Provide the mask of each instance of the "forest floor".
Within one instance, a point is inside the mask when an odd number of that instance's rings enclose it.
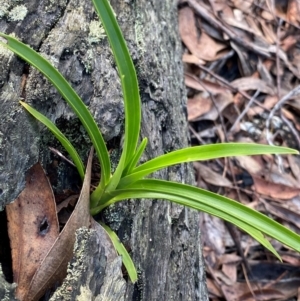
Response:
[[[296,0],[209,0],[205,1],[183,0],[179,2],[179,28],[182,41],[185,48],[183,59],[185,70],[185,80],[188,96],[188,115],[190,131],[193,145],[221,142],[253,142],[286,146],[300,150],[300,2]],[[275,241],[271,241],[282,258],[282,263],[250,237],[244,233],[214,217],[204,214],[201,226],[209,292],[211,301],[290,300],[300,300],[300,255]],[[299,233],[300,229],[300,156],[256,156],[254,157],[240,157],[194,164],[198,186],[234,199],[265,214]]]

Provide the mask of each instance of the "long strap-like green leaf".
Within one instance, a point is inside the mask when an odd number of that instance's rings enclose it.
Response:
[[[0,44],[6,47],[40,71],[57,89],[73,110],[80,120],[88,133],[92,141],[100,161],[101,167],[101,184],[102,190],[110,178],[110,162],[108,152],[106,148],[106,145],[97,125],[88,109],[78,95],[66,80],[60,72],[38,53],[26,45],[14,38],[6,34],[0,33],[0,36],[6,40],[6,43],[0,41]]]
[[[84,178],[84,166],[80,157],[78,153],[74,147],[61,131],[57,128],[55,124],[49,119],[24,102],[20,101],[21,105],[38,120],[44,124],[55,136],[61,143],[65,149],[66,150],[67,150],[77,169],[82,180],[83,182]]]
[[[129,254],[117,235],[111,228],[106,225],[102,223],[100,223],[105,230],[109,236],[115,248],[120,256],[122,256],[122,261],[127,271],[129,276],[132,283],[136,282],[138,278],[136,269],[132,260]]]
[[[300,237],[299,235],[264,215],[244,205],[220,195],[192,186],[178,183],[152,179],[144,179],[136,182],[125,189],[117,190],[103,196],[107,201],[104,205],[94,209],[93,214],[109,205],[122,200],[132,198],[167,199],[182,205],[217,216],[234,224],[246,231],[276,255],[278,255],[263,238],[257,231],[259,231],[277,240],[299,252],[300,250]]]
[[[108,0],[92,0],[96,10],[101,20],[111,46],[118,69],[121,81],[124,100],[125,114],[125,137],[123,150],[119,164],[111,180],[107,190],[113,190],[118,184],[124,169],[130,162],[136,151],[140,131],[141,109],[140,99],[137,78],[134,66],[125,41],[117,21],[114,13]]]
[[[119,184],[118,188],[124,188],[132,183],[145,177],[158,170],[174,165],[188,162],[208,160],[225,157],[229,157],[247,155],[276,154],[298,154],[298,151],[289,148],[249,143],[222,143],[218,144],[214,144],[191,147],[174,151],[157,157],[148,161],[133,169],[131,173],[122,178]]]

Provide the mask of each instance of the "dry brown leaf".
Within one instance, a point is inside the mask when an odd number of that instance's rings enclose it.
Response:
[[[189,98],[187,102],[188,120],[191,121],[203,115],[209,111],[211,110],[212,104],[211,100],[207,98],[203,98],[200,94],[198,94],[192,98]]]
[[[290,199],[296,196],[300,193],[300,189],[282,184],[270,182],[266,180],[256,176],[253,176],[253,178],[255,189],[258,193],[274,198],[279,199],[283,199],[285,200]]]
[[[211,168],[203,164],[198,162],[194,162],[193,164],[195,168],[196,168],[198,172],[197,174],[199,174],[205,182],[206,182],[213,185],[223,187],[231,187],[232,185],[231,181],[229,181],[229,180],[218,173],[214,172]]]
[[[300,182],[300,160],[298,156],[290,155],[287,156],[287,157],[289,164],[289,165],[294,176],[297,181]]]
[[[269,94],[270,95],[274,95],[276,91],[274,86],[272,86],[268,84],[262,80],[257,78],[248,77],[244,77],[242,78],[241,78],[234,80],[231,84],[234,88],[245,91],[250,90],[254,90],[254,91],[258,90],[263,93]]]
[[[204,32],[203,30],[199,38],[194,12],[190,7],[185,7],[179,10],[179,30],[181,38],[183,42],[192,54],[201,59],[209,61],[215,60],[225,55],[219,52],[227,47],[226,45],[217,42]]]
[[[298,96],[297,98],[288,100],[287,103],[290,106],[299,114],[300,112],[300,99]],[[298,58],[300,59],[300,57]],[[300,60],[298,61],[300,62]]]
[[[200,54],[196,55],[201,59],[205,60],[206,61],[214,61],[219,59],[223,57],[228,51],[225,51],[226,45],[217,42],[213,39],[207,34],[203,31],[199,40],[198,45],[197,45],[200,50],[201,48],[201,56]]]
[[[70,205],[74,207],[75,204],[78,199],[79,195],[71,195],[59,204],[56,207],[57,213],[58,213],[64,208],[68,207]]]
[[[257,288],[257,283],[250,283],[252,290],[255,295],[255,299],[253,296],[251,292],[247,283],[241,283],[237,282],[230,286],[225,285],[221,285],[222,291],[227,301],[265,301],[284,300],[288,300],[286,299],[281,299],[285,297],[285,295],[279,290],[278,290],[271,288]]]
[[[222,271],[231,281],[236,282],[237,280],[237,264],[235,263],[229,263],[227,264],[223,264],[222,267]]]
[[[271,12],[264,10],[263,10],[261,14],[261,17],[268,21],[272,21],[274,20],[274,16]]]
[[[241,167],[251,174],[259,174],[263,169],[264,168],[263,165],[258,162],[255,158],[247,156],[237,156],[236,159],[239,163]]]
[[[185,85],[190,88],[192,88],[199,91],[208,91],[208,92],[213,94],[214,95],[220,93],[230,93],[230,92],[227,88],[223,87],[216,83],[211,82],[206,80],[201,80],[201,81],[196,77],[190,74],[185,74]]]
[[[213,280],[212,280],[209,278],[207,278],[206,281],[206,283],[208,290],[209,293],[217,297],[222,297],[222,294],[220,290]]]
[[[25,300],[27,301],[38,300],[45,292],[49,288],[56,282],[62,281],[66,274],[68,262],[71,260],[73,252],[73,248],[75,240],[75,231],[82,227],[90,227],[90,221],[89,204],[90,194],[91,168],[92,163],[93,149],[90,153],[82,189],[76,206],[70,218],[52,247],[41,263],[31,282],[29,292]]]
[[[257,78],[261,78],[262,80],[266,81],[267,84],[272,85],[273,85],[274,80],[272,76],[270,71],[269,64],[265,62],[261,62],[263,61],[260,59],[258,60],[257,69]]]
[[[214,103],[212,106],[210,111],[204,114],[195,120],[210,120],[215,121],[218,117],[219,119],[219,114],[223,112],[232,102],[233,104],[233,95],[230,93],[221,93],[223,94],[218,94],[214,96]]]
[[[213,254],[220,255],[224,253],[227,246],[233,246],[234,244],[224,224],[224,221],[216,217],[208,215],[209,214],[204,213],[203,216],[203,223],[201,226],[201,231],[203,234],[203,243],[207,246],[211,248]]]
[[[227,285],[231,286],[234,285],[234,281],[233,281],[225,275],[222,271],[219,270],[215,272],[216,277],[220,279],[221,281]]]
[[[270,203],[263,200],[261,200],[264,204],[268,212],[269,212],[283,220],[287,221],[286,222],[294,224],[299,230],[300,228],[300,214],[297,213],[295,209],[294,211],[292,207],[291,209],[285,207],[281,204],[278,204],[274,202]]]
[[[250,77],[252,73],[252,69],[251,69],[249,57],[248,53],[232,41],[231,40],[230,44],[233,49],[237,54],[239,58],[239,69],[242,75],[246,77]]]
[[[300,15],[300,5],[299,0],[290,0],[288,1],[287,16],[287,20],[293,24],[298,25],[300,20],[299,13]]]
[[[246,15],[248,16],[245,16],[245,18],[247,22],[249,27],[253,29],[252,30],[255,32],[256,38],[257,39],[264,39],[263,35],[262,34],[261,30],[259,26],[258,21],[257,19],[253,19],[253,18],[254,17]],[[243,3],[248,3],[244,1],[243,1]]]
[[[263,105],[265,106],[263,108],[259,106],[255,106],[255,107],[249,109],[247,113],[248,116],[251,117],[255,115],[258,115],[264,112],[264,109],[265,107],[267,109],[272,109],[278,101],[278,97],[274,95],[275,96],[270,96],[268,95],[265,99]]]
[[[192,54],[190,54],[184,53],[182,57],[182,61],[185,63],[199,65],[204,65],[205,63],[205,61],[200,59],[196,56]]]
[[[287,52],[288,51],[293,47],[295,46],[297,42],[297,38],[295,36],[291,35],[287,36],[286,38],[281,41],[281,45],[280,45],[283,50],[283,51]]]
[[[221,19],[224,21],[229,25],[240,29],[253,34],[257,34],[256,33],[251,27],[250,28],[246,21],[243,14],[242,14],[240,10],[234,10],[234,15],[233,17],[225,16]]]
[[[221,288],[223,293],[226,300],[227,301],[241,301],[239,298],[240,295],[244,293],[249,291],[249,288],[247,284],[245,283],[239,283],[237,282],[232,285],[233,286],[222,285]]]
[[[259,20],[260,26],[263,32],[265,40],[269,43],[267,44],[273,44],[275,43],[277,39],[276,32],[274,32],[274,31],[271,24],[270,23],[263,20]]]
[[[28,291],[29,285],[39,265],[52,246],[59,234],[59,228],[57,219],[55,201],[51,187],[40,163],[37,163],[29,170],[26,176],[26,184],[25,188],[16,200],[12,203],[6,206],[7,217],[8,221],[8,230],[12,254],[14,282],[18,284],[16,291],[16,298],[23,300]]]
[[[233,254],[225,254],[221,255],[218,259],[219,264],[225,264],[240,263],[242,259],[241,257],[237,255],[232,253]]]
[[[298,131],[300,131],[300,123],[298,122],[299,118],[300,117],[296,116],[290,111],[284,108],[281,109],[284,116],[288,119],[292,121]]]
[[[224,12],[224,10],[226,10],[226,14],[230,13],[231,9],[232,8],[228,7],[227,0],[210,0],[209,3],[211,5],[212,9],[214,12],[218,12],[220,11]],[[229,13],[228,11],[229,8]]]
[[[248,13],[251,12],[251,7],[254,0],[250,0],[246,1],[242,0],[234,0],[232,1],[235,7],[243,11],[244,12]]]
[[[285,297],[285,296],[282,292],[276,289],[262,288],[258,290],[253,290],[253,292],[255,296],[255,299],[253,296],[251,292],[243,293],[245,294],[240,295],[238,300],[241,301],[264,301],[283,300],[287,300],[285,299],[281,299]]]
[[[268,179],[273,182],[275,183],[279,183],[284,185],[289,186],[300,189],[300,184],[291,174],[287,173],[283,173],[279,171],[277,166],[275,164],[270,167],[271,172],[268,173]]]
[[[179,20],[179,31],[181,38],[181,39],[191,53],[199,58],[201,58],[201,49],[198,49],[198,34],[195,22],[196,22],[193,10],[189,7],[187,6],[179,10],[178,14]]]
[[[293,252],[294,253],[287,254],[283,254],[281,253],[280,255],[282,259],[282,260],[284,263],[288,263],[293,266],[297,266],[300,267],[300,258],[298,254],[296,254]]]

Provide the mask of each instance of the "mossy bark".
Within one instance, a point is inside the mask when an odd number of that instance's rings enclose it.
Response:
[[[101,28],[90,1],[68,0],[55,1],[47,0],[25,0],[21,16],[12,18],[15,2],[6,0],[4,11],[0,11],[0,31],[12,33],[41,52],[64,74],[92,112],[107,141],[121,141],[124,114],[120,82],[106,37],[94,30]],[[123,297],[119,295],[117,300],[207,300],[199,227],[199,213],[161,200],[151,200],[135,201],[131,200],[108,209],[104,214],[105,221],[119,234],[120,238],[130,250],[139,273],[139,281],[135,284],[127,282],[125,291],[121,279],[113,283]],[[141,137],[148,137],[149,143],[142,161],[187,145],[186,101],[181,60],[181,46],[178,36],[176,6],[174,0],[110,0],[128,44],[137,71],[142,101],[142,128]],[[0,208],[12,201],[22,190],[26,170],[40,158],[46,164],[50,159],[48,148],[52,137],[17,104],[20,97],[53,120],[63,125],[62,130],[69,132],[69,137],[85,156],[90,145],[87,138],[71,111],[55,90],[41,75],[0,47]],[[101,242],[97,242],[92,230],[78,237],[78,244],[83,246],[86,251],[82,265],[87,267],[74,274],[56,292],[51,300],[80,300],[80,294],[92,295],[97,300],[104,300],[99,285],[90,285],[87,291],[86,279],[97,278],[101,264],[92,264],[92,255],[106,260],[102,250]],[[155,177],[188,183],[193,183],[193,174],[190,166],[184,165],[155,173]],[[67,297],[59,293],[69,286],[76,287],[77,294]],[[120,263],[116,259],[114,267],[120,270]],[[74,261],[78,260],[78,250],[75,249]],[[66,177],[63,169],[59,177]],[[60,182],[57,189],[64,187]],[[104,267],[104,274],[110,272]]]

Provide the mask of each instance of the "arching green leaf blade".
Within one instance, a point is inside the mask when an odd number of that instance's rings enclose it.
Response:
[[[110,178],[110,162],[108,152],[103,138],[94,119],[83,102],[74,90],[58,70],[54,67],[44,58],[39,54],[28,46],[8,35],[0,33],[0,36],[4,38],[8,43],[0,42],[1,45],[5,46],[38,70],[52,83],[67,102],[78,117],[89,135],[99,158],[101,166],[101,183],[96,190],[101,191]]]
[[[165,154],[148,161],[132,170],[132,173],[122,178],[118,187],[119,188],[123,188],[148,175],[158,170],[174,165],[188,162],[208,160],[225,157],[248,155],[275,154],[298,154],[297,151],[289,148],[249,143],[224,143],[220,144],[204,145],[182,149]]]
[[[128,273],[130,279],[132,283],[136,282],[138,278],[136,269],[135,268],[134,264],[130,256],[124,246],[119,239],[116,233],[112,230],[106,225],[102,223],[101,224],[102,228],[103,227],[110,237],[113,244],[119,255],[122,256],[122,260],[125,267]]]
[[[125,116],[125,136],[123,150],[119,164],[106,190],[113,190],[118,184],[124,169],[128,165],[135,153],[138,141],[140,129],[141,112],[141,108],[139,92],[137,78],[134,66],[125,41],[110,4],[108,0],[92,0],[98,15],[101,20],[111,46],[120,76],[124,100]]]
[[[76,150],[70,142],[51,120],[46,117],[24,102],[20,101],[20,104],[31,114],[38,120],[44,124],[55,136],[58,139],[65,149],[69,154],[78,170],[80,176],[83,181],[84,177],[84,166],[80,157]]]
[[[300,236],[292,231],[266,216],[244,205],[220,195],[192,186],[178,183],[152,179],[144,179],[136,182],[126,189],[117,190],[104,196],[106,203],[93,212],[93,214],[109,205],[124,199],[133,198],[148,198],[167,199],[182,205],[217,216],[238,226],[251,235],[276,255],[278,256],[263,237],[257,231],[261,232],[275,239],[299,252],[300,250]]]
[[[128,165],[124,170],[122,176],[123,176],[129,173],[135,168],[139,161],[142,155],[143,154],[148,142],[148,139],[146,138],[144,138],[137,149],[137,150],[135,154],[132,158]]]

